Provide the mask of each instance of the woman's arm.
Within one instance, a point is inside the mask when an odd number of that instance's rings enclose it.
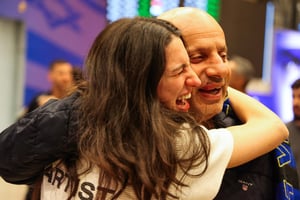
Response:
[[[0,133],[0,176],[8,182],[16,184],[32,184],[36,178],[40,176],[45,167],[58,159],[68,155],[76,150],[76,141],[72,140],[69,130],[70,128],[71,115],[73,102],[78,98],[74,95],[64,100],[52,100],[44,106],[29,113],[6,129]]]
[[[234,142],[234,146],[233,151],[228,167],[234,167],[242,164],[247,162],[268,152],[274,149],[288,137],[288,131],[285,125],[280,118],[265,106],[253,98],[236,90],[229,88],[228,93],[231,104],[234,110],[238,117],[244,124],[236,126],[228,127],[233,136]]]

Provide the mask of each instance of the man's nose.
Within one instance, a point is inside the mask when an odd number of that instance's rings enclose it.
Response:
[[[225,62],[222,60],[214,59],[214,62],[209,62],[205,70],[207,76],[222,77],[228,76],[230,73],[230,71],[229,66],[227,61]]]

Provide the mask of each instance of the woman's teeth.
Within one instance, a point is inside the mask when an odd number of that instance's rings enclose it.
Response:
[[[186,95],[184,95],[178,98],[178,100],[182,100],[191,98],[191,93],[190,93]]]
[[[186,99],[190,99],[191,97],[191,93],[188,93],[190,94],[184,95],[182,96],[177,99],[176,102],[178,105],[185,105],[186,103]]]

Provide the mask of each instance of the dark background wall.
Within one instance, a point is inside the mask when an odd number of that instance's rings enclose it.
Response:
[[[266,11],[266,1],[226,0],[221,1],[221,6],[220,23],[224,30],[226,36],[229,52],[229,56],[233,54],[237,54],[247,58],[253,63],[256,70],[255,77],[261,77],[262,75],[263,54],[264,48],[265,17]]]

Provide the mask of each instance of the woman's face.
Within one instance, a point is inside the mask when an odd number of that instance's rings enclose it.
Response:
[[[173,36],[171,42],[166,48],[166,65],[165,70],[158,85],[157,91],[160,101],[169,108],[174,110],[187,112],[190,106],[187,99],[191,98],[191,94],[193,87],[198,87],[202,84],[200,80],[192,69],[190,65],[189,58],[183,43],[180,38]]]

